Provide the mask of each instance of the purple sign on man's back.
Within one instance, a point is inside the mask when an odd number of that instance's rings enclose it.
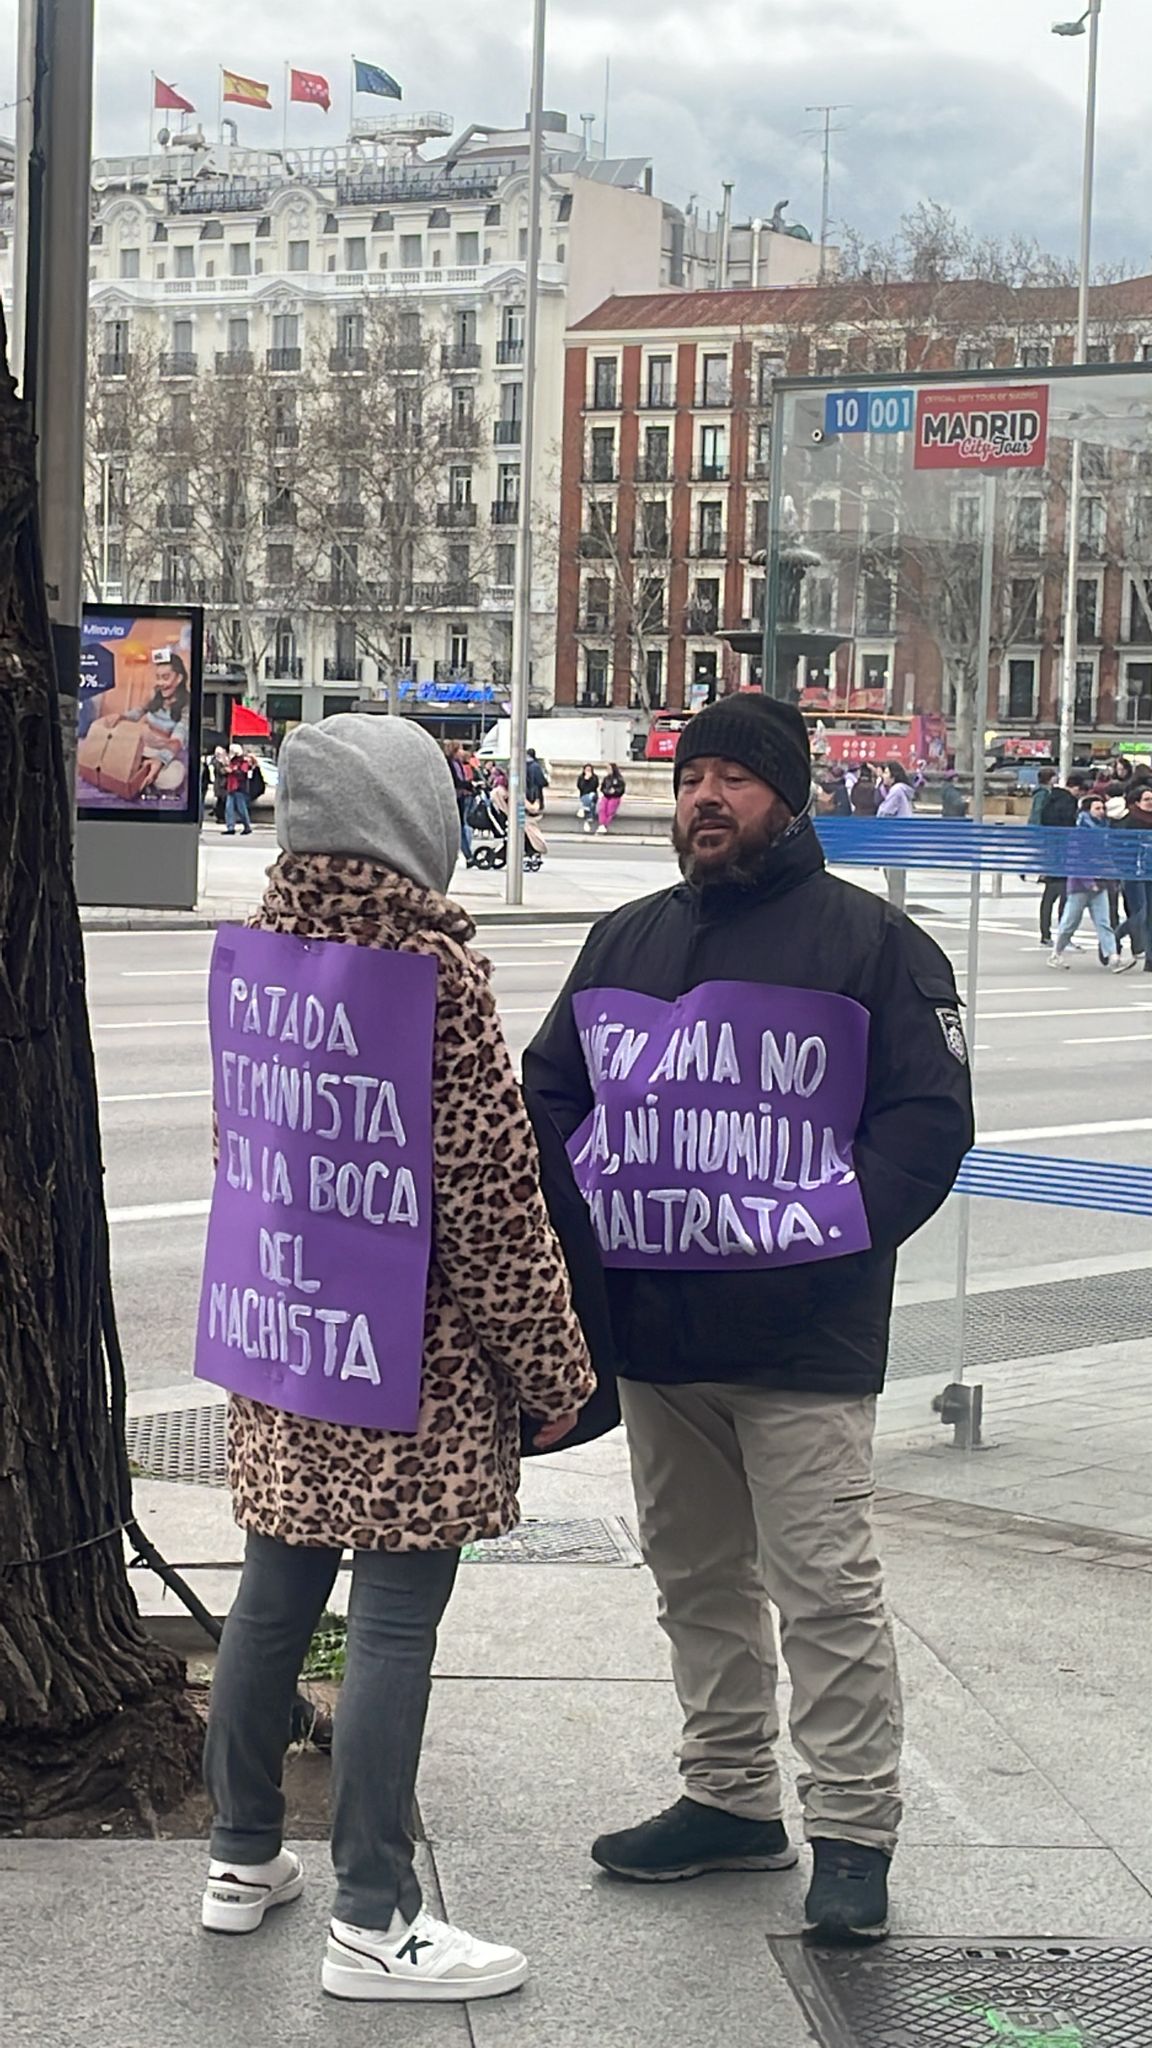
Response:
[[[836,1257],[870,1248],[870,1232],[853,1164],[853,1144],[864,1101],[869,1027],[868,1011],[850,999],[833,993],[742,982],[707,982],[673,1002],[622,989],[591,989],[574,996],[573,1008],[596,1105],[569,1145],[575,1176],[586,1199],[604,1263],[612,1267],[712,1272],[789,1265]]]
[[[412,1432],[419,1420],[424,1319],[433,1196],[432,1070],[437,970],[432,958],[228,926],[218,933],[210,971],[209,1008],[219,1152],[206,1249],[195,1362],[196,1375],[279,1409],[337,1423]]]

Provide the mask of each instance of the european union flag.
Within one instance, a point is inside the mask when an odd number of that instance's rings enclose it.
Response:
[[[402,89],[392,76],[380,67],[353,58],[355,92],[392,98],[402,100]]]

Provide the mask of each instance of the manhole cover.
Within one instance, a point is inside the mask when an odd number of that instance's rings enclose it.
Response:
[[[625,1521],[619,1517],[547,1520],[526,1518],[518,1528],[503,1538],[468,1546],[463,1553],[465,1561],[489,1564],[537,1564],[613,1566],[638,1566],[642,1561],[640,1550]]]
[[[222,1402],[129,1417],[126,1424],[126,1444],[131,1465],[144,1477],[211,1485],[226,1484],[226,1406]]]
[[[1152,1950],[1090,1943],[893,1941],[874,1953],[816,1950],[791,1939],[771,1942],[774,1955],[824,2048],[1152,2048]]]
[[[971,1369],[1021,1358],[1062,1353],[1081,1348],[1125,1341],[1152,1319],[1152,1279],[1146,1267],[1051,1284],[1039,1288],[1004,1288],[968,1296],[964,1364]],[[889,1375],[893,1379],[940,1373],[942,1362],[954,1361],[957,1321],[954,1301],[912,1304],[897,1309],[893,1315]]]

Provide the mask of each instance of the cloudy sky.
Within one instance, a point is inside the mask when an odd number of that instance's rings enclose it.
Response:
[[[757,0],[550,0],[547,99],[572,117],[603,110],[605,56],[612,66],[611,151],[652,155],[659,192],[683,204],[692,190],[715,206],[723,177],[735,179],[737,208],[747,217],[789,197],[794,218],[818,225],[821,166],[805,109],[816,102],[846,102],[835,143],[833,216],[874,236],[889,233],[902,210],[924,197],[949,203],[979,232],[1025,230],[1062,253],[1076,247],[1086,42],[1053,38],[1050,27],[1062,0]],[[402,81],[408,106],[436,106],[464,121],[519,122],[526,104],[530,0],[447,0],[420,10],[386,9],[358,0],[319,10],[312,0],[198,0],[194,8],[157,9],[153,0],[99,0],[97,150],[143,147],[150,68],[176,83],[214,119],[218,63],[270,81],[279,102],[284,60],[329,74],[336,94],[333,114],[294,108],[289,140],[331,139],[344,131],[350,51],[383,65]],[[1152,58],[1152,13],[1147,0],[1103,0],[1098,246],[1101,257],[1152,269],[1152,130],[1144,107]],[[241,141],[280,138],[279,112],[241,114]]]

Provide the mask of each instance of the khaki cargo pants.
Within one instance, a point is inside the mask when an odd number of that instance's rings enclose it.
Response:
[[[642,1548],[659,1590],[659,1618],[672,1646],[673,1675],[684,1717],[681,1769],[688,1797],[735,1814],[765,1820],[781,1817],[782,1789],[775,1751],[780,1725],[776,1704],[778,1669],[769,1601],[779,1613],[781,1645],[792,1682],[791,1736],[803,1767],[799,1785],[808,1837],[832,1837],[893,1852],[901,1815],[899,1783],[902,1713],[896,1658],[871,1526],[875,1400],[720,1385],[658,1386],[629,1380],[619,1388],[629,1440]]]

